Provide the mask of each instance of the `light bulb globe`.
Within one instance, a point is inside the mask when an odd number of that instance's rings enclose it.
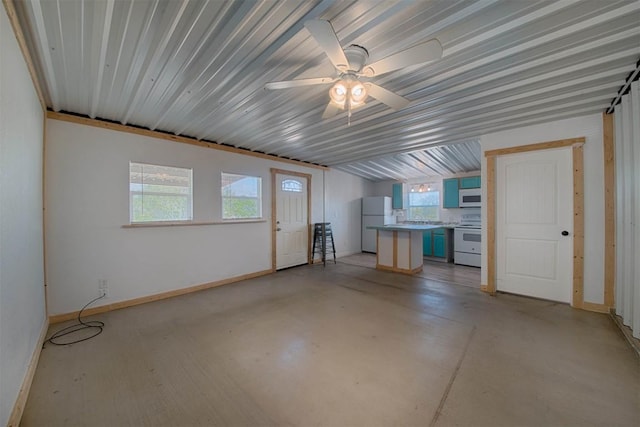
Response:
[[[337,104],[341,105],[345,104],[347,92],[347,87],[344,81],[340,80],[331,88],[329,93],[332,101]]]
[[[360,104],[364,102],[367,96],[366,88],[363,84],[359,82],[355,82],[350,89],[351,95],[351,99],[354,104]]]

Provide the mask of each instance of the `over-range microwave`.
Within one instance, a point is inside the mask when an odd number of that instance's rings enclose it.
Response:
[[[474,188],[472,189],[459,189],[459,208],[472,208],[481,207],[481,188]]]

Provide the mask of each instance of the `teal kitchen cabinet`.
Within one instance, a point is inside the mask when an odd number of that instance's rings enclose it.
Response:
[[[459,190],[464,189],[481,188],[481,176],[470,176],[472,177],[452,178],[443,180],[443,208],[459,208]]]
[[[436,234],[434,230],[433,235],[433,256],[437,257],[446,258],[446,247],[444,231],[442,234]]]
[[[423,233],[423,256],[432,256],[433,251],[432,248],[432,231],[430,230],[424,230]]]
[[[423,231],[423,256],[431,256],[445,258],[447,257],[447,247],[445,229],[443,228],[437,228],[439,229],[427,230]]]
[[[397,183],[392,185],[392,209],[403,209],[403,184],[401,183]]]
[[[453,258],[453,228],[437,228],[423,231],[423,256],[426,256],[438,258],[442,258],[448,262],[452,262]]]
[[[459,208],[459,178],[452,178],[443,180],[443,208]]]
[[[461,189],[481,188],[481,180],[480,176],[475,176],[471,177],[466,177],[460,178],[459,187]]]

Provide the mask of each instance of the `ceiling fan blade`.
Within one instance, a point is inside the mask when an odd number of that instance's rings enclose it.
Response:
[[[391,108],[395,110],[399,110],[405,108],[410,102],[409,100],[386,89],[378,85],[371,83],[365,83],[368,95],[369,95],[387,105]]]
[[[329,21],[321,20],[309,20],[304,24],[318,44],[325,52],[335,67],[342,71],[348,69],[348,61],[335,32]]]
[[[289,81],[271,82],[265,84],[265,88],[270,90],[277,89],[282,89],[313,85],[329,84],[334,82],[337,80],[332,77],[326,77],[324,78],[314,78],[293,80]]]
[[[341,107],[336,104],[332,102],[329,102],[329,103],[325,109],[324,114],[323,112],[322,118],[325,119],[330,118],[336,115],[341,109]]]
[[[365,67],[364,74],[369,77],[376,76],[409,66],[433,61],[441,58],[442,54],[442,47],[440,43],[437,39],[433,39],[387,57]]]

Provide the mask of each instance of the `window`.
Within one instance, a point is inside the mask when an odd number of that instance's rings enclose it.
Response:
[[[410,191],[408,194],[408,220],[429,221],[434,221],[439,220],[439,215],[440,195],[439,188],[434,188],[434,184],[419,184],[410,186]]]
[[[223,171],[221,188],[222,198],[222,219],[241,219],[262,218],[261,188],[262,178],[250,176],[225,173]]]
[[[193,220],[192,209],[192,169],[138,163],[130,162],[130,223],[162,221],[189,221]]]
[[[303,192],[303,185],[300,181],[292,179],[286,179],[282,181],[282,191],[295,192]]]

